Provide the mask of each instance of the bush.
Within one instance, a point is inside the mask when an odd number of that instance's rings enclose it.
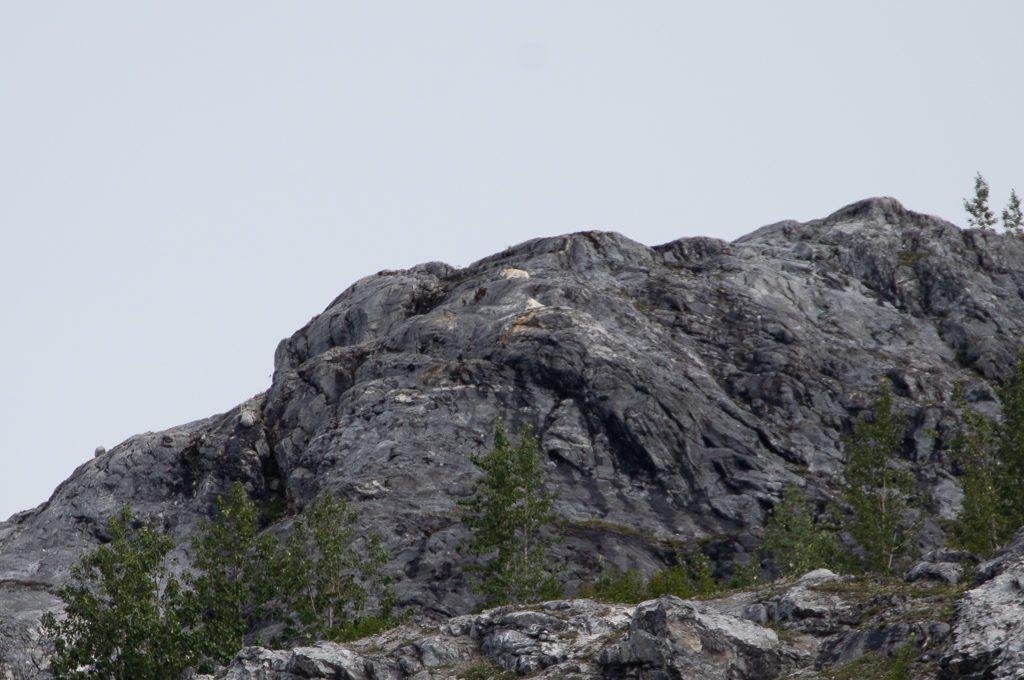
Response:
[[[793,483],[786,487],[781,501],[776,505],[766,526],[761,551],[772,560],[781,575],[800,575],[819,567],[832,567],[835,561],[836,543],[832,534],[815,522],[812,509],[801,490]]]
[[[624,603],[638,603],[648,598],[648,586],[638,569],[621,570],[615,567],[608,569],[604,569],[594,580],[582,583],[577,596],[605,602]]]
[[[685,599],[712,594],[719,589],[712,575],[711,561],[700,549],[696,549],[686,555],[678,548],[675,554],[675,564],[663,568],[651,576],[648,586],[648,593],[651,598],[667,595],[673,595]]]
[[[646,580],[637,569],[622,570],[615,567],[605,568],[592,580],[585,582],[579,589],[578,596],[600,601],[632,604],[666,595],[672,595],[685,599],[712,594],[720,590],[719,584],[713,579],[711,560],[698,548],[687,554],[677,547],[673,564],[663,567]]]

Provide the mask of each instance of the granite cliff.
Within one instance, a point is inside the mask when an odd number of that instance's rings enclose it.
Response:
[[[961,494],[942,440],[955,420],[948,398],[958,381],[976,408],[995,412],[994,387],[1008,371],[1024,336],[1024,241],[990,232],[966,231],[883,198],[857,202],[819,221],[773,223],[731,243],[707,238],[684,239],[651,248],[614,233],[587,232],[529,241],[461,269],[436,262],[362,278],[277,349],[271,388],[223,414],[161,432],[138,435],[86,462],[43,504],[0,523],[0,677],[36,677],[40,651],[34,641],[39,613],[58,604],[52,593],[82,551],[104,540],[105,519],[124,503],[162,524],[182,545],[236,479],[259,501],[294,513],[325,488],[355,503],[363,526],[383,537],[403,604],[416,608],[424,623],[464,615],[475,607],[457,548],[464,537],[455,502],[471,492],[475,472],[468,455],[484,450],[496,417],[535,428],[547,457],[547,472],[568,537],[556,550],[571,582],[594,572],[598,553],[613,564],[654,570],[677,542],[700,543],[723,575],[754,546],[768,511],[789,481],[799,482],[816,502],[828,499],[841,464],[841,437],[870,402],[881,376],[888,376],[911,423],[902,452],[913,464],[932,517],[923,537],[925,549],[942,545],[941,519],[955,515]]]

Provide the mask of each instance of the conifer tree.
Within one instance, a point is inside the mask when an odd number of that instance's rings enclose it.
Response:
[[[481,456],[473,456],[470,461],[485,474],[477,483],[474,495],[459,504],[464,508],[463,521],[472,535],[466,546],[470,554],[484,558],[484,563],[468,568],[479,575],[478,591],[485,596],[487,605],[510,603],[523,604],[557,597],[560,589],[554,570],[544,554],[556,516],[551,511],[553,496],[544,490],[538,441],[526,426],[521,430],[518,444],[514,445],[506,436],[503,420],[499,418],[495,426],[493,446],[489,452]]]
[[[990,190],[988,184],[979,172],[976,176],[974,197],[970,200],[964,198],[964,206],[969,215],[968,220],[969,225],[985,230],[991,230],[996,223],[996,219],[988,204]]]
[[[1007,232],[1019,237],[1024,238],[1024,224],[1022,224],[1022,218],[1021,201],[1013,188],[1011,192],[1007,208],[1002,213],[1002,219],[1004,228]]]

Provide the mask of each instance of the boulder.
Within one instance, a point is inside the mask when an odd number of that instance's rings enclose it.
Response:
[[[779,675],[784,665],[783,648],[775,632],[748,621],[703,608],[697,604],[666,596],[639,606],[634,613],[625,640],[603,650],[597,661],[605,678],[635,678],[655,680],[665,678],[704,678],[710,680],[740,678],[770,678]]]

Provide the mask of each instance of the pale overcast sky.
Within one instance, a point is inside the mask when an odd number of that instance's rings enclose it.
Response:
[[[0,399],[0,518],[38,504],[101,444],[109,448],[136,432],[159,429],[218,413],[268,387],[274,348],[358,277],[434,259],[462,265],[529,238],[592,228],[616,230],[649,246],[693,234],[732,239],[780,218],[812,219],[867,196],[892,195],[911,208],[963,223],[962,202],[978,169],[991,180],[994,206],[1001,210],[1011,185],[1024,190],[1023,1],[805,2],[564,1],[245,2],[28,2],[0,0],[0,209],[3,328],[0,350],[8,365]]]

